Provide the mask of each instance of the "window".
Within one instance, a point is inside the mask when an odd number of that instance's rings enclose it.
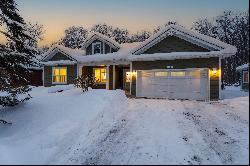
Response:
[[[187,74],[183,71],[173,71],[175,72],[171,72],[171,76],[174,77],[183,77]]]
[[[95,81],[98,83],[102,83],[100,84],[105,83],[106,83],[106,69],[104,68],[96,68],[92,69],[94,70]]]
[[[100,54],[101,52],[101,42],[95,42],[97,43],[93,43],[92,46],[92,54]]]
[[[65,67],[53,67],[52,72],[52,83],[57,84],[66,84],[67,82],[67,68]]]
[[[155,77],[167,77],[169,75],[168,72],[155,72]]]
[[[249,72],[247,71],[243,71],[243,83],[249,83]]]

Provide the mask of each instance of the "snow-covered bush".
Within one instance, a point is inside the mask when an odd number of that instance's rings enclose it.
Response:
[[[74,86],[78,88],[81,88],[83,92],[88,91],[89,88],[94,88],[96,84],[95,79],[93,75],[94,74],[88,74],[86,75],[82,75],[75,79],[75,81]]]

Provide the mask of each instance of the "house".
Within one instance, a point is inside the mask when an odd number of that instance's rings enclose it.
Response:
[[[34,86],[42,86],[43,84],[43,78],[42,80],[43,74],[43,69],[42,64],[40,64],[41,59],[43,58],[43,55],[35,55],[35,57],[31,60],[33,60],[35,64],[32,66],[28,66],[29,72],[30,70],[28,77],[29,85]]]
[[[249,91],[249,63],[242,65],[237,67],[236,70],[240,73],[241,79],[240,83],[241,87],[241,89],[245,91]]]
[[[113,40],[99,33],[93,33],[87,38],[83,48],[79,50],[66,48],[58,45],[51,48],[43,59],[43,85],[47,87],[55,85],[68,84],[72,84],[74,79],[78,76],[84,74],[93,73],[98,83],[98,88],[113,90],[116,89],[123,89],[129,94],[136,97],[159,98],[179,99],[202,100],[216,100],[220,99],[221,69],[221,59],[235,54],[237,50],[234,46],[229,45],[216,39],[203,35],[195,31],[188,30],[178,25],[169,25],[143,42],[135,43],[120,44]]]

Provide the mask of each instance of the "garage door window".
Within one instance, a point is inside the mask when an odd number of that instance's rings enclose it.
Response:
[[[179,72],[171,72],[171,76],[174,77],[185,77],[185,72],[177,71]]]
[[[167,72],[155,72],[155,77],[165,77],[169,76],[169,73]]]

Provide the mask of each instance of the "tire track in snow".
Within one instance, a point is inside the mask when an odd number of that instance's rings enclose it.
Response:
[[[182,114],[186,117],[185,118],[193,122],[195,126],[202,135],[204,140],[208,145],[211,150],[213,150],[220,159],[223,164],[234,164],[236,154],[237,154],[239,148],[237,145],[237,141],[229,136],[227,129],[225,126],[220,126],[217,122],[220,120],[214,116],[211,115],[202,103],[195,102],[193,107],[184,103],[185,110],[187,110]],[[206,104],[208,103],[203,103]],[[212,108],[215,109],[217,108]]]

